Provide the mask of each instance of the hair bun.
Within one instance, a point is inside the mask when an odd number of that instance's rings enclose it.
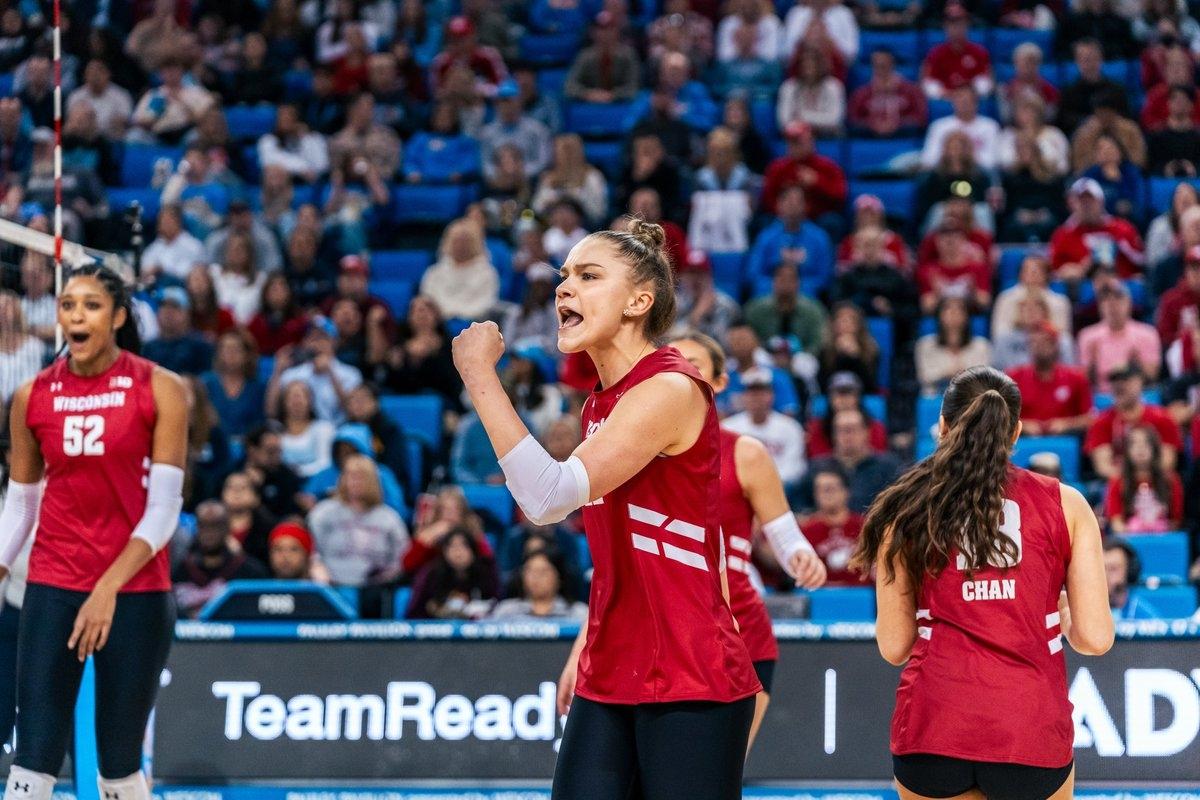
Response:
[[[634,218],[630,223],[628,229],[629,234],[650,249],[661,249],[665,242],[665,231],[661,225],[638,218]]]

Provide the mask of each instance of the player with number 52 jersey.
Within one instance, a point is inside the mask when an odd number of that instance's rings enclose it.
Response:
[[[30,557],[29,581],[75,591],[90,591],[129,540],[129,535],[145,510],[152,438],[157,416],[151,382],[155,364],[123,349],[111,367],[101,375],[84,377],[70,371],[68,359],[59,359],[37,376],[31,388],[25,422],[39,444],[45,466],[46,483],[35,544]],[[171,590],[167,550],[160,551],[123,587],[124,592]]]

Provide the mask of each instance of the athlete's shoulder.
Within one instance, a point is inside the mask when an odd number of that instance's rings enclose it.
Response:
[[[151,362],[141,359],[151,367],[148,373],[150,380],[150,385],[157,403],[177,401],[186,404],[187,393],[187,385],[181,376],[174,372]]]
[[[1010,487],[1020,491],[1031,493],[1041,496],[1047,496],[1060,497],[1060,486],[1064,485],[1056,478],[1040,474],[1014,465],[1011,472]]]

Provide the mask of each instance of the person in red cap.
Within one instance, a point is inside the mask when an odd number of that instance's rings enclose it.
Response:
[[[493,48],[478,44],[474,23],[465,16],[455,16],[446,25],[446,46],[434,59],[430,66],[430,73],[435,93],[440,92],[452,70],[456,68],[465,68],[474,76],[476,93],[484,97],[493,97],[500,83],[509,75],[500,53]]]
[[[334,307],[340,300],[347,299],[354,301],[368,326],[382,326],[383,333],[390,339],[395,328],[396,322],[391,310],[383,299],[369,293],[370,268],[366,257],[358,254],[347,254],[340,259],[336,287],[336,293],[324,299],[320,306],[321,313],[330,316]]]
[[[994,87],[990,57],[986,49],[968,39],[970,20],[967,10],[960,3],[948,3],[944,11],[944,27],[946,41],[932,48],[927,55],[922,66],[921,75],[922,88],[930,99],[941,99],[951,91],[963,86],[971,86],[979,96],[989,95]]]
[[[882,202],[877,195],[865,194],[856,197],[853,205],[854,211],[853,231],[844,238],[839,245],[836,256],[837,273],[843,273],[862,261],[864,255],[858,246],[858,233],[867,229],[878,229],[883,238],[883,260],[905,275],[911,274],[913,267],[913,256],[902,236],[888,228],[885,210]]]
[[[884,137],[912,135],[924,128],[928,121],[928,110],[926,100],[919,87],[896,70],[896,56],[888,49],[877,49],[870,54],[871,75],[869,81],[851,94],[847,112],[847,120],[853,133]]]
[[[1080,282],[1096,267],[1114,268],[1121,278],[1134,277],[1142,272],[1144,259],[1142,239],[1134,225],[1126,220],[1110,215],[1105,211],[1103,190],[1094,179],[1080,178],[1072,184],[1068,193],[1068,204],[1073,214],[1052,234],[1049,245],[1049,257],[1057,279]]]
[[[1194,245],[1184,255],[1184,272],[1177,285],[1164,294],[1160,300],[1156,324],[1163,345],[1169,348],[1184,332],[1200,327],[1200,245]]]
[[[832,217],[838,216],[837,226],[844,230],[840,218],[848,193],[847,179],[842,169],[834,160],[816,153],[813,133],[810,126],[800,120],[788,124],[784,131],[787,144],[786,154],[770,163],[765,173],[762,196],[762,211],[774,216],[779,195],[786,186],[797,184],[804,188],[807,202],[806,216],[823,227],[832,226]]]
[[[298,523],[285,521],[277,525],[268,535],[269,559],[269,567],[273,577],[282,580],[311,580],[315,547],[313,539],[308,530]]]

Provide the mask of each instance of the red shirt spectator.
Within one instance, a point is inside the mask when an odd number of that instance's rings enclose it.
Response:
[[[827,570],[827,586],[861,585],[866,581],[865,577],[848,569],[848,562],[856,547],[861,533],[864,519],[862,515],[847,511],[840,519],[828,517],[818,512],[803,520],[802,529],[804,534],[825,563]]]
[[[827,419],[810,418],[806,426],[806,449],[807,457],[811,459],[832,454],[832,444],[826,430]],[[869,427],[870,446],[876,452],[883,453],[888,451],[888,442],[886,426],[878,420],[872,420]]]
[[[848,186],[845,174],[836,162],[815,152],[812,130],[806,123],[794,121],[784,130],[787,141],[787,154],[771,162],[765,173],[762,197],[762,210],[769,215],[775,215],[778,195],[788,185],[799,184],[804,188],[807,201],[806,217],[814,221],[827,212],[841,213],[848,194]]]
[[[1200,244],[1189,249],[1185,257],[1184,274],[1175,287],[1166,292],[1160,300],[1156,324],[1163,346],[1168,348],[1178,338],[1182,329],[1200,325]]]
[[[1058,364],[1048,373],[1040,374],[1032,363],[1013,369],[1009,374],[1017,384],[1022,396],[1022,421],[1048,422],[1052,420],[1084,416],[1092,410],[1093,401],[1090,383],[1082,370],[1076,367]]]
[[[977,247],[979,255],[974,257],[982,261],[987,262],[994,247],[993,237],[983,229],[971,228],[966,233],[966,239],[973,254]],[[937,242],[938,232],[932,231],[921,240],[917,252],[917,264],[923,264],[937,260]]]
[[[986,48],[968,40],[969,19],[966,9],[958,3],[949,3],[944,10],[946,41],[932,48],[928,53],[922,66],[922,85],[928,97],[940,98],[957,88],[970,84],[980,96],[990,94],[993,87],[991,73],[990,57]]]
[[[447,25],[447,47],[436,56],[430,66],[430,75],[435,92],[440,90],[446,77],[453,67],[461,65],[466,67],[476,78],[476,90],[483,96],[492,96],[500,82],[509,75],[501,55],[493,48],[477,44],[474,23],[462,16],[452,18]]]
[[[1073,183],[1067,199],[1073,213],[1052,235],[1049,246],[1049,257],[1057,278],[1079,279],[1085,276],[1097,260],[1114,264],[1120,277],[1127,278],[1140,274],[1144,263],[1143,244],[1136,227],[1128,221],[1105,213],[1103,191],[1095,180],[1084,178]]]
[[[877,50],[871,54],[872,75],[869,82],[855,90],[850,97],[847,118],[852,127],[864,128],[878,136],[891,136],[903,129],[918,129],[924,127],[929,119],[926,100],[919,87],[895,71],[895,58],[889,51]]]
[[[1025,95],[1035,95],[1041,99],[1047,108],[1056,109],[1060,95],[1059,90],[1051,83],[1039,74],[1031,78],[1027,79],[1015,77],[1003,86],[1002,91],[1010,104]]]
[[[883,203],[877,196],[864,194],[857,197],[854,203],[855,214],[854,231],[847,235],[839,244],[836,255],[836,262],[839,273],[848,270],[861,259],[861,254],[856,249],[856,232],[868,227],[877,227],[881,229],[884,241],[882,246],[886,254],[886,261],[894,266],[905,275],[910,274],[913,268],[912,254],[903,238],[898,234],[888,228]]]
[[[963,229],[944,220],[942,228],[937,232],[936,254],[934,259],[918,266],[916,277],[921,306],[925,313],[932,313],[939,300],[944,297],[960,297],[976,307],[987,308],[991,303],[992,276],[990,267],[975,247],[970,245]]]
[[[1129,430],[1140,425],[1148,425],[1155,428],[1164,444],[1173,447],[1178,451],[1183,445],[1183,440],[1178,426],[1167,410],[1159,406],[1147,404],[1142,404],[1140,411],[1131,417],[1124,417],[1115,406],[1104,410],[1089,428],[1084,444],[1084,452],[1090,454],[1098,447],[1105,445],[1112,446],[1117,453],[1123,449],[1124,439]]]
[[[1148,533],[1168,531],[1183,518],[1183,486],[1178,474],[1172,471],[1165,476],[1169,486],[1170,500],[1166,505],[1156,495],[1152,486],[1148,480],[1139,480],[1134,491],[1133,508],[1125,509],[1124,482],[1121,477],[1115,477],[1108,482],[1104,502],[1104,514],[1108,519],[1118,518],[1122,520],[1122,528],[1129,533]]]
[[[1141,86],[1148,91],[1164,83],[1168,85],[1178,84],[1190,86],[1193,82],[1191,71],[1194,67],[1194,62],[1186,47],[1179,45],[1166,47],[1161,42],[1147,45],[1142,51],[1140,61]]]
[[[1155,132],[1165,128],[1170,115],[1169,98],[1173,85],[1162,83],[1152,88],[1147,92],[1140,116],[1140,123],[1143,129],[1148,132]],[[1193,105],[1192,116],[1193,123],[1200,126],[1200,107],[1195,89],[1189,89]]]

